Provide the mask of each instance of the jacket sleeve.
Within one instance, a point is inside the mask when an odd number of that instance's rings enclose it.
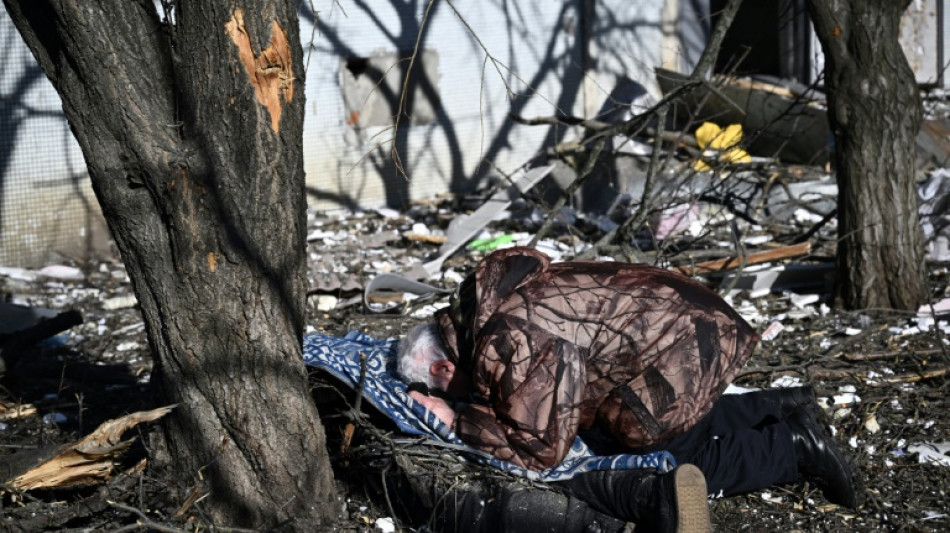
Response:
[[[490,323],[485,326],[488,333],[480,338],[476,349],[482,361],[472,379],[476,391],[487,399],[486,403],[468,404],[457,413],[455,429],[461,439],[474,447],[525,468],[540,471],[554,466],[563,460],[570,449],[578,429],[586,383],[585,369],[582,358],[573,345],[556,338],[537,333],[525,334],[531,327],[523,324],[516,326]]]

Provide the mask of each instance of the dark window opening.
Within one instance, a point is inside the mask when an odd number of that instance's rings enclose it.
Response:
[[[757,0],[743,3],[725,37],[716,65],[716,72],[741,76],[756,75],[796,80],[807,84],[810,80],[809,68],[811,60],[811,34],[805,0]],[[714,24],[718,23],[719,14],[726,5],[726,0],[711,0],[710,6]]]

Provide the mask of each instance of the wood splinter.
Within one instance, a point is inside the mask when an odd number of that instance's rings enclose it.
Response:
[[[151,410],[133,413],[104,422],[94,431],[76,443],[59,448],[57,454],[48,460],[42,460],[38,465],[12,472],[13,478],[8,483],[11,488],[25,491],[39,489],[64,488],[93,485],[110,478],[114,470],[114,462],[133,443],[134,439],[121,440],[122,433],[141,423],[155,421],[168,413],[176,406],[172,405]]]
[[[693,265],[687,265],[672,267],[672,270],[688,276],[718,272],[735,268],[785,259],[810,254],[812,244],[808,242],[798,244],[775,249],[752,253],[742,257],[736,257],[704,262]]]

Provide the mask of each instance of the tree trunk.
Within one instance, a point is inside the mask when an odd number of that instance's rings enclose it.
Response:
[[[334,490],[323,430],[308,392],[301,354],[306,286],[305,207],[302,143],[304,100],[302,55],[294,0],[177,1],[171,24],[158,14],[152,0],[4,0],[10,15],[63,100],[64,109],[85,156],[92,183],[139,300],[155,362],[152,380],[159,402],[180,404],[161,429],[161,440],[172,478],[195,485],[201,479],[211,496],[201,502],[220,525],[269,528],[293,519],[285,528],[312,531],[333,515]]]
[[[916,137],[921,121],[921,107],[915,78],[898,41],[900,19],[906,2],[894,0],[808,0],[809,11],[824,52],[829,121],[835,136],[835,162],[839,197],[838,210],[837,295],[841,304],[847,309],[878,308],[917,309],[927,298],[923,245],[918,218],[915,176]]]

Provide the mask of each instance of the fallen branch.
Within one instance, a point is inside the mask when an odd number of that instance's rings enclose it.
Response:
[[[811,252],[811,244],[807,242],[799,244],[735,257],[700,263],[693,265],[687,265],[672,267],[672,270],[688,276],[718,272],[735,268],[741,265],[746,266],[806,255]]]
[[[553,116],[542,116],[527,118],[512,113],[508,115],[514,122],[524,125],[578,126],[593,132],[598,132],[606,130],[614,126],[614,124],[594,119],[585,119],[569,115],[561,114]],[[699,148],[694,136],[686,133],[670,131],[672,132],[663,132],[660,136],[663,141],[694,149]],[[575,140],[572,147],[570,142],[561,143],[556,150],[560,153],[567,152],[579,153],[580,151]],[[641,130],[645,137],[654,137],[657,133],[656,129],[648,127]]]
[[[879,379],[869,380],[868,385],[908,383],[914,383],[946,376],[950,373],[950,368],[937,368],[919,372],[913,372],[890,376]]]
[[[907,383],[915,383],[950,375],[950,368],[944,367],[924,371],[910,372],[888,376],[877,376],[873,378],[868,377],[868,370],[862,369],[839,368],[835,369],[819,368],[807,371],[810,379],[831,381],[851,379],[861,382],[868,386],[880,386]]]
[[[22,473],[10,472],[14,477],[8,484],[15,490],[29,490],[49,488],[61,488],[92,485],[109,478],[114,470],[114,462],[132,443],[135,439],[119,440],[125,431],[143,422],[153,421],[162,417],[172,410],[175,406],[168,406],[146,411],[133,413],[116,419],[106,421],[90,434],[74,444],[65,446],[52,458]]]
[[[794,373],[799,374],[805,374],[804,364],[790,364],[789,365],[767,366],[750,366],[743,369],[737,377],[736,380],[752,375],[762,374],[773,375],[777,373],[782,374]]]
[[[859,353],[844,352],[839,354],[841,358],[850,361],[870,361],[900,357],[908,355],[919,356],[924,356],[939,355],[944,352],[940,349],[925,349],[927,350],[899,351],[887,351],[881,352]]]
[[[866,370],[862,370],[851,368],[816,368],[808,370],[809,379],[813,381],[816,380],[835,381],[847,379],[853,379],[857,381],[865,381],[866,374]]]

